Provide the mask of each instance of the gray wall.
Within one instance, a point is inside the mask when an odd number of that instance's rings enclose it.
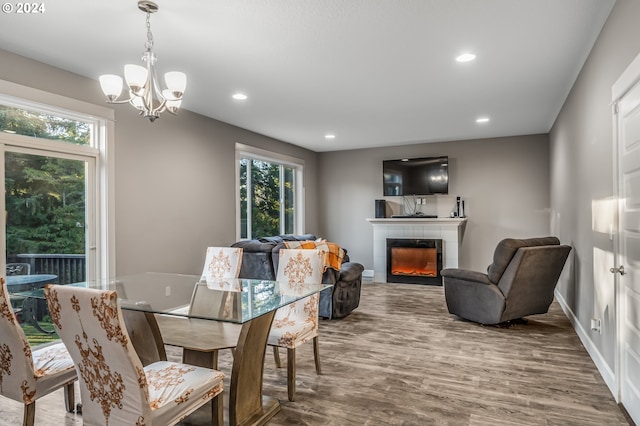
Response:
[[[317,192],[317,154],[313,152],[183,110],[177,118],[166,113],[152,124],[137,115],[129,105],[116,105],[115,146],[116,267],[119,275],[150,271],[200,274],[206,249],[210,245],[228,245],[235,241],[235,143],[238,142],[300,158],[305,161],[306,219],[307,230],[318,229]],[[0,79],[101,105],[105,103],[97,81],[0,50]]]
[[[464,198],[468,221],[460,252],[460,267],[484,271],[491,260],[497,242],[506,237],[524,238],[549,235],[549,147],[547,135],[531,135],[490,139],[429,143],[381,148],[321,153],[319,160],[321,213],[320,222],[321,235],[346,247],[351,259],[364,264],[366,269],[373,269],[373,228],[365,219],[374,217],[374,199],[382,199],[382,160],[387,159],[448,155],[450,161],[449,196],[429,196],[423,211],[446,217],[454,207],[456,195]],[[402,197],[386,197],[392,208],[388,213],[402,213]]]
[[[615,222],[615,210],[611,201],[613,196],[613,155],[611,97],[611,87],[628,65],[640,52],[640,2],[632,0],[618,0],[550,133],[551,153],[551,188],[552,230],[566,243],[574,245],[570,266],[566,268],[559,285],[559,292],[577,318],[583,330],[612,370],[615,364],[616,331],[615,324],[614,277],[607,271],[612,265],[613,244],[608,235],[608,225]],[[602,319],[602,334],[590,330],[591,317]]]

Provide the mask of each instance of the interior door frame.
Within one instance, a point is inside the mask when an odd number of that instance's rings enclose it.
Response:
[[[621,263],[621,222],[622,202],[620,194],[622,178],[621,172],[620,143],[620,137],[618,103],[631,89],[640,84],[640,55],[639,53],[612,86],[612,98],[611,103],[612,107],[613,138],[613,194],[617,202],[615,231],[613,235],[613,243],[614,251],[613,255],[614,263],[611,267],[618,268]],[[624,290],[620,282],[620,274],[615,272],[614,277],[616,312],[616,340],[614,373],[615,371],[615,398],[617,403],[622,404],[623,377],[623,358],[624,354],[623,347],[624,343],[623,328],[624,317],[626,313],[624,305],[623,294]]]

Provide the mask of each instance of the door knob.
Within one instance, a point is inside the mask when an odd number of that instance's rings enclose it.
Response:
[[[624,267],[623,265],[619,266],[621,267],[615,268],[616,267],[610,268],[610,272],[614,274],[616,273],[620,273],[621,277],[623,275],[625,275]]]

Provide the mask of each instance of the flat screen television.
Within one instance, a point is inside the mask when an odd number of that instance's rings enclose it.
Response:
[[[383,160],[383,180],[384,196],[401,196],[414,195],[419,196],[435,194],[448,194],[448,156],[441,156],[435,157],[389,160]]]

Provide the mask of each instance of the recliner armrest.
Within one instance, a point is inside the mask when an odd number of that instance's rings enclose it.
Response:
[[[470,281],[490,285],[495,285],[489,279],[487,275],[483,273],[475,271],[453,268],[449,268],[441,270],[441,276],[445,278],[450,278],[459,280]]]
[[[344,281],[347,282],[355,280],[359,278],[364,270],[364,266],[362,264],[354,262],[345,262],[341,264],[340,277],[340,281]]]

